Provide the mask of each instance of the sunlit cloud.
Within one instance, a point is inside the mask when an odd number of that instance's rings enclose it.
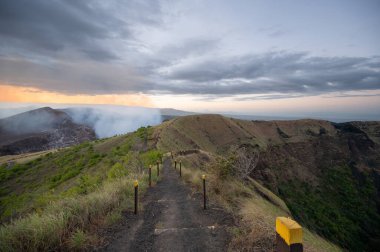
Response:
[[[77,104],[109,104],[118,105],[139,106],[150,107],[154,106],[151,99],[147,96],[142,94],[124,94],[102,95],[70,95],[34,88],[30,88],[13,86],[5,84],[0,84],[0,101],[5,102],[17,102],[40,103],[54,103]]]

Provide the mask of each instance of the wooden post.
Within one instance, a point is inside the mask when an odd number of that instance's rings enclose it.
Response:
[[[276,217],[276,240],[277,252],[303,252],[303,246],[302,241],[303,237],[302,227],[295,221],[289,218],[283,217]]]
[[[134,182],[135,196],[134,194],[135,198],[134,203],[135,203],[134,208],[134,214],[137,214],[138,212],[138,182],[136,179]]]
[[[203,189],[204,203],[203,201],[204,205],[204,210],[206,210],[206,175],[202,175],[203,185]]]
[[[175,170],[177,166],[177,161],[175,159]]]
[[[160,172],[159,167],[159,163],[157,161],[157,178],[159,176]]]
[[[181,160],[179,164],[180,164],[180,178],[182,176],[181,165],[182,167],[181,162]]]
[[[150,164],[149,169],[149,187],[151,187],[151,173],[152,167]]]

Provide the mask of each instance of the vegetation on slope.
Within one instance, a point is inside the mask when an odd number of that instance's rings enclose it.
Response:
[[[380,246],[379,240],[380,234],[380,216],[377,211],[375,199],[377,194],[376,189],[372,180],[368,175],[362,174],[360,180],[354,178],[349,166],[337,166],[325,170],[319,185],[315,188],[306,183],[296,180],[286,183],[280,184],[280,195],[284,198],[290,209],[297,219],[312,229],[338,243],[343,247],[348,248],[353,251],[373,251]]]
[[[144,191],[147,185],[146,166],[152,164],[162,157],[161,153],[154,149],[154,145],[151,138],[152,130],[148,128],[141,128],[137,132],[126,135],[86,143],[45,155],[26,163],[13,165],[3,164],[0,169],[1,191],[0,199],[1,203],[1,217],[4,223],[0,230],[0,251],[32,251],[66,249],[81,249],[101,242],[94,231],[95,227],[111,224],[121,219],[123,211],[133,209],[133,181],[138,178],[140,190]],[[158,180],[153,173],[153,181]]]
[[[239,173],[231,169],[229,157],[239,147],[250,146],[260,150],[260,156],[259,163],[250,176],[284,199],[291,212],[302,225],[352,251],[365,250],[369,251],[379,247],[380,234],[379,233],[380,185],[379,181],[380,153],[378,138],[380,126],[380,122],[358,122],[335,124],[326,121],[314,120],[280,121],[247,121],[231,119],[216,115],[198,115],[179,118],[164,123],[157,129],[160,139],[157,145],[161,149],[178,151],[191,150],[204,150],[215,156],[227,157],[218,165],[218,171],[221,177],[229,173],[235,178]]]
[[[278,197],[252,178],[244,181],[236,177],[236,167],[231,157],[227,159],[207,152],[200,151],[187,155],[174,157],[182,161],[182,173],[184,180],[192,184],[196,191],[202,191],[202,184],[201,175],[206,173],[209,203],[216,202],[221,205],[226,209],[235,217],[237,224],[231,231],[233,238],[229,248],[232,251],[274,251],[275,247],[275,234],[274,230],[275,220],[276,216],[292,216],[285,203]],[[305,251],[341,251],[341,249],[304,227],[304,241]]]

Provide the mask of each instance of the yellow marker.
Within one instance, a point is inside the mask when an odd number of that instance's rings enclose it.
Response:
[[[152,165],[149,165],[149,168],[152,168]]]
[[[202,179],[205,180],[206,179],[206,175],[202,175]]]
[[[279,236],[289,245],[298,243],[302,244],[302,235],[303,237],[302,227],[295,221],[289,218],[283,217],[277,217],[276,220],[276,231]]]
[[[138,180],[135,180],[134,183],[134,187],[138,187]]]

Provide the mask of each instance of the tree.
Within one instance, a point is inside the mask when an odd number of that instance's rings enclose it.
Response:
[[[236,176],[237,175],[242,179],[247,179],[257,166],[259,161],[260,155],[259,150],[255,148],[249,148],[244,146],[239,148],[234,152],[235,154],[235,159],[234,164],[236,172]]]

